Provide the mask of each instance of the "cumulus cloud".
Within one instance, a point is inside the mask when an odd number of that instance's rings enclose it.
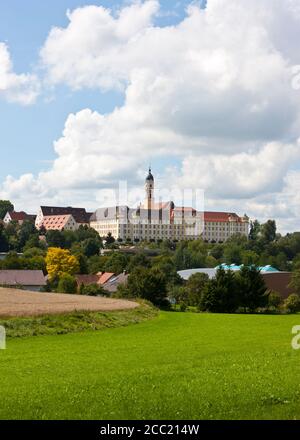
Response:
[[[300,160],[300,140],[297,143],[293,144],[270,143],[265,145],[257,152],[243,152],[232,155],[211,155],[195,157],[189,156],[183,160],[182,169],[182,181],[185,187],[200,187],[206,190],[211,189],[211,196],[226,198],[232,197],[237,198],[254,197],[262,193],[269,193],[282,190],[284,179],[289,169],[295,162]]]
[[[70,22],[66,29],[54,27],[51,31],[47,40],[41,51],[41,58],[48,70],[49,80],[52,84],[63,82],[76,89],[84,87],[99,87],[104,90],[112,88],[123,88],[135,61],[128,59],[134,55],[128,53],[128,47],[131,43],[135,51],[136,41],[140,39],[151,26],[154,15],[158,12],[159,4],[157,0],[150,0],[144,3],[137,3],[121,9],[115,17],[110,10],[100,6],[88,6],[76,9],[72,12],[68,11],[67,15]]]
[[[256,216],[264,212],[273,217],[282,212],[292,221],[296,207],[284,211],[280,196],[287,193],[293,170],[299,161],[299,137],[300,95],[291,87],[293,66],[298,63],[296,42],[300,36],[300,14],[297,0],[272,0],[272,9],[269,0],[252,0],[246,4],[238,0],[208,0],[206,10],[193,3],[187,10],[186,17],[175,26],[160,27],[155,23],[160,4],[155,0],[143,2],[138,1],[115,12],[99,6],[85,6],[68,13],[69,24],[65,27],[52,29],[41,51],[41,58],[47,80],[51,85],[65,84],[74,89],[94,88],[100,92],[116,89],[124,93],[124,104],[105,115],[86,109],[68,116],[62,136],[54,145],[57,157],[50,170],[42,172],[34,179],[34,187],[42,194],[71,194],[84,200],[83,189],[93,198],[97,188],[112,184],[121,178],[137,179],[142,166],[157,158],[172,156],[182,162],[175,179],[166,172],[161,181],[184,186],[204,187],[216,210],[226,205],[229,210],[247,208],[250,214]],[[273,200],[266,204],[266,194]],[[299,185],[300,181],[296,179],[293,184]]]
[[[14,73],[12,61],[6,44],[0,42],[0,97],[3,96],[8,102],[15,102],[24,105],[30,105],[35,101],[39,93],[39,80],[35,75],[29,74],[18,74]]]

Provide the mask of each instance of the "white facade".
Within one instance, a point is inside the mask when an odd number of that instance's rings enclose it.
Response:
[[[191,240],[202,238],[209,242],[224,242],[231,236],[237,234],[248,236],[249,232],[249,219],[247,216],[241,217],[233,213],[221,213],[197,212],[195,209],[187,207],[175,207],[174,203],[170,202],[161,204],[156,204],[154,198],[154,180],[150,169],[145,184],[145,202],[139,207],[135,209],[131,209],[126,206],[103,208],[96,211],[91,218],[90,222],[90,226],[96,230],[101,237],[105,237],[110,233],[116,240],[125,241],[135,241],[170,240],[174,241]]]
[[[9,212],[7,212],[3,220],[3,221],[5,224],[9,224],[12,220],[11,216]]]

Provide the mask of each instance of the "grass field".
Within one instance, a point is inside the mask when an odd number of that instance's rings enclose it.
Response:
[[[300,315],[280,316],[266,316],[220,315],[162,312],[155,318],[137,325],[94,332],[90,331],[58,336],[42,336],[8,340],[8,349],[0,352],[0,418],[35,419],[238,419],[300,419],[300,352],[291,349],[291,329],[293,325],[300,325]]]
[[[139,306],[133,309],[118,310],[106,312],[93,312],[87,311],[75,312],[64,314],[53,314],[35,317],[20,317],[4,319],[0,317],[0,325],[6,329],[6,335],[11,338],[46,335],[59,335],[86,331],[91,330],[101,330],[109,328],[124,327],[132,324],[136,324],[154,317],[158,314],[158,310],[149,306],[142,301]]]

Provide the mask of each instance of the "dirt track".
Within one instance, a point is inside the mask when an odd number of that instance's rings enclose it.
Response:
[[[99,297],[92,297],[76,295],[47,293],[32,292],[21,290],[0,288],[0,317],[25,316],[36,316],[48,314],[65,313],[76,311],[108,311],[130,309],[138,307],[137,303],[130,301]]]

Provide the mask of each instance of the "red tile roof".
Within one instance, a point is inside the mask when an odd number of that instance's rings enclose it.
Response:
[[[115,277],[115,273],[104,272],[100,272],[94,275],[76,275],[77,284],[79,285],[84,284],[84,285],[95,284],[99,284],[103,285],[108,282],[111,278]]]
[[[241,219],[238,215],[234,213],[216,212],[211,212],[208,211],[204,212],[204,221],[209,222],[229,222],[230,217],[234,218],[237,221],[241,221]]]
[[[68,222],[72,217],[71,215],[59,215],[55,216],[44,216],[42,226],[44,226],[46,230],[63,230]]]
[[[114,273],[104,272],[100,277],[99,282],[102,286],[104,284],[111,278],[115,275]]]
[[[11,211],[10,213],[9,211],[10,218],[11,216],[12,221],[20,221],[29,220],[34,221],[36,217],[36,216],[25,213],[27,212],[21,211],[22,212]]]

